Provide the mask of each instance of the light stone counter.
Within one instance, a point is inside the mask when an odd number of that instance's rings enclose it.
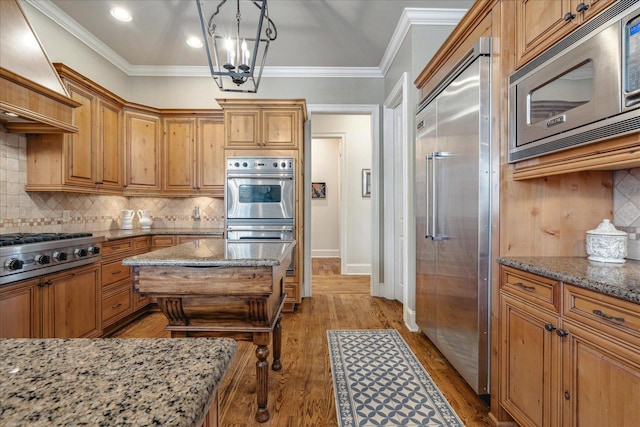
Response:
[[[622,264],[594,262],[582,257],[505,257],[496,259],[498,263],[549,278],[588,289],[628,301],[640,304],[640,261],[628,260]]]
[[[0,340],[0,426],[63,426],[80,425],[103,426],[200,426],[212,400],[236,353],[236,341],[224,338],[177,339],[6,339]]]
[[[291,252],[295,245],[295,241],[289,242],[271,241],[267,242],[261,241],[232,242],[222,239],[201,239],[195,241],[123,259],[123,265],[136,266],[172,266],[195,267],[248,267],[279,266]]]
[[[103,236],[107,242],[108,241],[134,237],[160,235],[210,235],[217,238],[224,236],[224,228],[152,228],[148,229],[135,228],[128,230],[117,229],[97,231],[91,233],[95,236]]]

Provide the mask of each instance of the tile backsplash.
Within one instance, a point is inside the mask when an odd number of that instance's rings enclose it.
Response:
[[[26,192],[24,189],[27,179],[26,149],[27,143],[25,135],[7,133],[5,128],[0,124],[0,234],[19,232],[88,232],[120,228],[122,209],[151,210],[154,222],[152,227],[173,228],[224,228],[224,200],[206,197],[178,198],[127,197],[54,192]],[[200,208],[200,220],[194,220],[193,216],[196,205]],[[137,217],[133,221],[134,227],[139,227]]]
[[[613,222],[617,228],[629,234],[628,249],[628,258],[640,260],[640,167],[635,169],[614,171],[614,192],[613,196],[614,204],[614,215]]]

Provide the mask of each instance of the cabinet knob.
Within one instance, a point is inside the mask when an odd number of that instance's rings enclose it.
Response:
[[[557,328],[553,325],[551,324],[545,324],[544,327],[547,331],[552,331],[556,329]]]
[[[569,332],[565,330],[559,329],[558,330],[557,328],[556,333],[559,337],[565,337],[569,335]]]
[[[565,391],[564,394],[565,399],[568,400],[570,399],[570,395],[568,391]]]
[[[583,12],[589,9],[590,6],[586,4],[583,1],[576,6],[576,10],[578,13]]]
[[[567,22],[572,20],[576,18],[576,15],[570,12],[568,12],[564,15],[563,20]]]

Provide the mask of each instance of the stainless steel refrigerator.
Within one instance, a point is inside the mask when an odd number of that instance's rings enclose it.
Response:
[[[490,138],[490,38],[481,38],[444,80],[418,106],[416,140],[416,320],[423,333],[430,339],[477,394],[489,394],[489,309],[491,201]]]

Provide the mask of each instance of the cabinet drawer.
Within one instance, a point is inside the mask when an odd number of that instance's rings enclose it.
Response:
[[[111,242],[107,242],[103,243],[102,248],[102,253],[103,257],[107,257],[119,254],[126,254],[134,249],[133,239],[122,239]]]
[[[152,236],[151,246],[154,247],[169,247],[174,245],[174,236],[170,235],[166,235],[168,236]]]
[[[133,239],[133,250],[137,252],[140,251],[148,251],[150,248],[150,239],[149,235],[144,237],[140,237]]]
[[[565,284],[564,289],[564,317],[578,321],[622,339],[626,340],[640,348],[640,305],[581,288]]]
[[[510,293],[521,297],[538,305],[549,309],[555,312],[559,312],[559,308],[560,285],[557,281],[519,270],[503,266],[501,268],[501,288]]]
[[[107,263],[103,263],[102,268],[102,285],[103,289],[108,286],[119,281],[127,279],[131,280],[131,267],[122,265],[122,261],[119,259],[112,262]]]
[[[103,327],[110,324],[132,312],[132,304],[131,285],[127,283],[113,291],[103,295],[102,302],[102,313]]]

